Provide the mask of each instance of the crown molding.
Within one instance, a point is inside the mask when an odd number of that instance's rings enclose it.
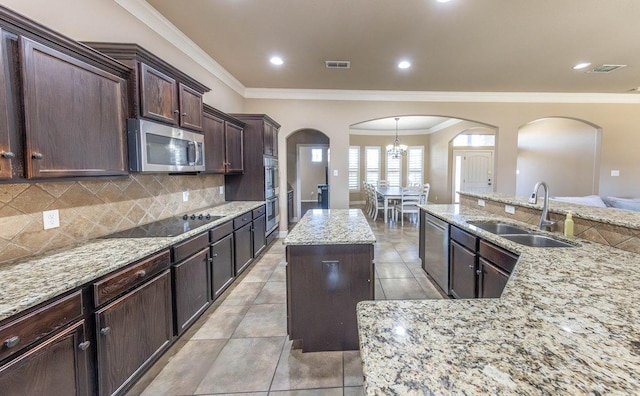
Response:
[[[581,93],[550,93],[490,92],[464,92],[392,91],[300,89],[246,88],[244,96],[248,99],[272,99],[305,100],[361,101],[421,102],[464,102],[493,103],[557,103],[640,104],[640,95],[636,94]]]
[[[244,96],[246,87],[182,32],[154,8],[144,0],[113,0],[136,18],[161,36],[173,45],[240,95]]]

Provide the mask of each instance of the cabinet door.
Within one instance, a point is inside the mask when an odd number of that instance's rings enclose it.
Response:
[[[234,231],[235,261],[235,276],[239,275],[251,262],[253,257],[252,236],[252,222]]]
[[[141,116],[147,118],[167,123],[178,126],[179,114],[177,92],[178,92],[176,80],[162,73],[143,63],[140,63],[140,88]]]
[[[287,195],[287,201],[288,219],[288,223],[292,223],[294,219],[294,202],[293,191],[289,191]]]
[[[241,173],[244,171],[243,142],[243,128],[233,124],[226,122],[225,134],[226,160],[226,173]]]
[[[225,165],[226,161],[225,154],[225,122],[221,119],[205,113],[203,123],[203,127],[205,143],[205,168],[208,173],[224,173],[226,168]]]
[[[199,252],[187,259],[177,264],[172,267],[174,287],[175,327],[177,336],[182,334],[199,316],[208,306],[210,301],[209,283],[208,278],[209,256],[209,247]]]
[[[253,256],[254,258],[258,256],[266,246],[266,217],[267,216],[263,215],[253,220]]]
[[[212,298],[214,299],[218,298],[227,287],[232,283],[235,278],[233,247],[233,234],[230,234],[211,245],[212,279]]]
[[[263,122],[263,133],[264,155],[274,155],[274,148],[273,143],[274,137],[273,139],[274,130],[273,126],[267,122]]]
[[[179,86],[180,122],[180,126],[186,128],[199,131],[203,131],[203,108],[202,95],[198,92],[180,83]]]
[[[509,278],[509,274],[506,273],[482,258],[480,258],[479,261],[480,273],[479,288],[478,295],[482,298],[499,298]]]
[[[124,137],[125,130],[124,99],[125,80],[43,45],[23,37],[20,41],[22,61],[22,77],[24,89],[24,108],[26,143],[26,170],[28,178],[117,175],[126,175]]]
[[[132,381],[135,375],[141,372],[143,367],[147,366],[168,347],[172,337],[171,324],[172,315],[170,274],[167,269],[161,275],[96,312],[98,385],[101,395],[111,395],[127,387]]]
[[[22,355],[0,367],[0,393],[5,396],[18,396],[31,395],[35,396],[62,395],[86,395],[90,393],[88,383],[88,359],[86,355],[90,344],[86,339],[84,321],[80,321],[47,340],[33,347]]]
[[[450,270],[451,294],[457,298],[476,298],[476,256],[475,252],[471,252],[456,242],[452,240],[450,246]]]
[[[278,132],[278,128],[272,125],[271,127],[272,131],[271,138],[272,136],[272,152],[274,157],[278,157],[278,136],[277,138]]]
[[[16,156],[16,148],[11,145],[9,121],[9,110],[7,98],[7,85],[11,83],[5,71],[5,65],[10,55],[7,51],[4,35],[4,33],[0,28],[0,179],[10,179],[13,174],[13,162]]]

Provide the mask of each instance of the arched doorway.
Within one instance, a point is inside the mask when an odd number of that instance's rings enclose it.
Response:
[[[328,206],[328,195],[330,191],[328,184],[329,180],[328,173],[330,157],[329,147],[330,141],[329,137],[320,131],[313,129],[301,129],[288,136],[286,140],[287,152],[287,204],[288,222],[297,222],[304,214],[307,209],[319,207]],[[327,185],[326,189],[317,186]],[[321,196],[318,196],[319,191]]]
[[[495,191],[495,128],[484,126],[475,126],[462,131],[451,140],[451,161],[452,203],[459,203],[459,191],[483,193]]]
[[[571,118],[559,117],[551,117],[536,120],[528,123],[521,127],[518,132],[518,149],[516,179],[516,195],[523,196],[528,196],[536,182],[543,180],[550,186],[551,193],[555,196],[581,196],[598,194],[599,182],[601,128],[586,121]]]

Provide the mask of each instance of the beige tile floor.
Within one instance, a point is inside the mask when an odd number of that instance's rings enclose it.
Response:
[[[286,331],[285,248],[279,239],[262,255],[144,376],[127,395],[283,395],[291,396],[342,395],[362,395],[362,369],[358,351],[302,353],[299,349],[294,349]],[[375,253],[376,273],[376,299],[418,299],[442,297],[421,268],[418,256],[418,230],[416,224],[405,221],[405,226],[401,227],[393,222],[386,224],[380,219],[370,224],[376,235]]]

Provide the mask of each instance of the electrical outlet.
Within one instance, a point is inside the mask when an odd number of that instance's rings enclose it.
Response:
[[[183,194],[183,202],[188,202],[189,198],[189,191],[184,191]]]
[[[219,189],[219,194],[224,194],[224,186],[220,186]]]
[[[477,202],[479,206],[484,207],[485,205],[485,200],[480,199],[479,198]]]
[[[59,215],[59,211],[57,210],[51,210],[47,211],[43,211],[43,220],[44,230],[61,227],[60,226]]]
[[[505,212],[511,214],[515,214],[515,207],[510,205],[505,205]]]
[[[438,201],[438,197],[436,194],[435,199],[435,201]]]
[[[620,171],[618,170],[611,170],[611,175],[612,177],[616,177],[620,176]]]

